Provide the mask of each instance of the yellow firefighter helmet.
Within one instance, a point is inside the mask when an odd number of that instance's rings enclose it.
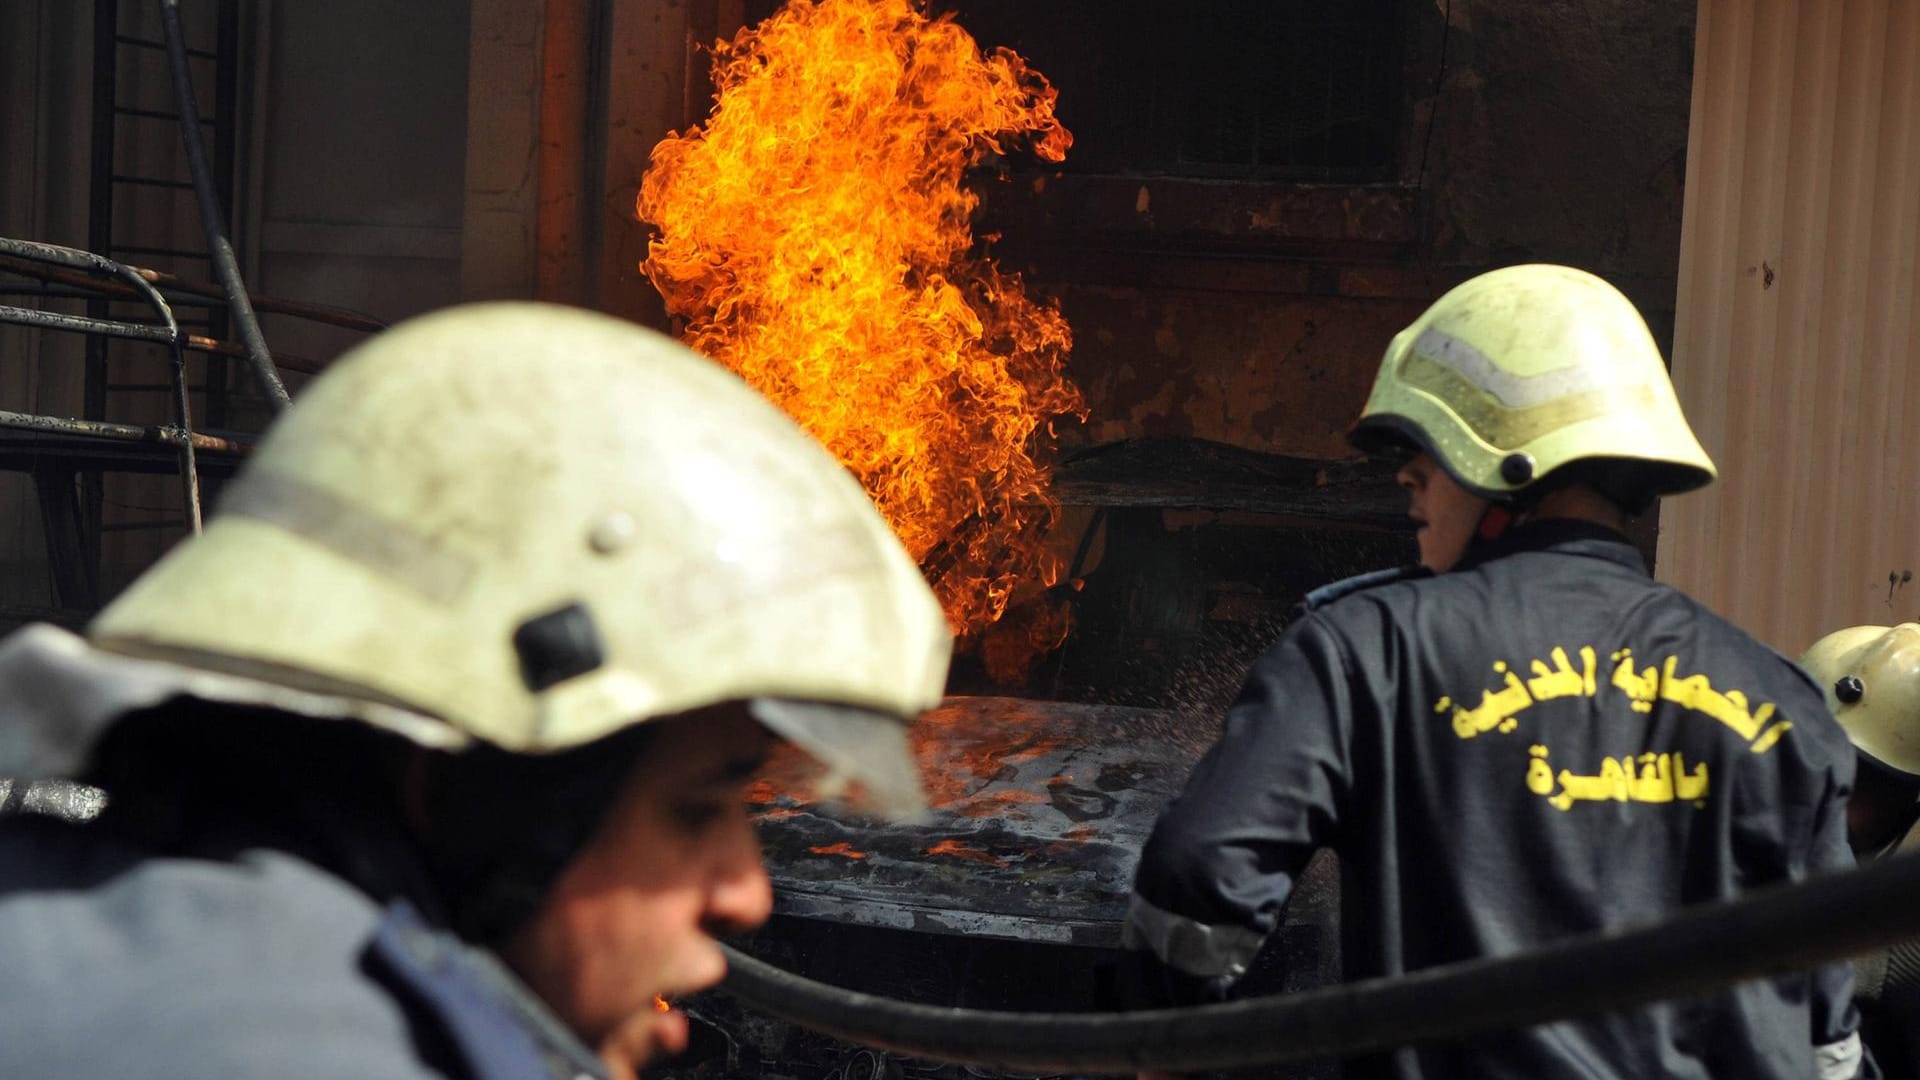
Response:
[[[1390,343],[1352,439],[1357,447],[1371,452],[1391,443],[1408,444],[1431,453],[1464,487],[1495,501],[1508,501],[1563,467],[1582,461],[1607,463],[1619,481],[1620,494],[1644,499],[1698,488],[1714,480],[1715,468],[1686,423],[1653,336],[1631,302],[1607,282],[1584,271],[1556,265],[1521,265],[1482,274],[1450,290]]]
[[[513,752],[542,753],[578,746],[650,719],[734,701],[845,776],[865,781],[877,810],[911,812],[920,793],[903,723],[940,700],[952,641],[942,611],[914,564],[852,476],[790,420],[730,373],[661,335],[600,314],[534,303],[492,303],[451,309],[402,324],[358,346],[306,389],[230,485],[205,533],[178,546],[96,619],[88,634],[100,647],[326,695],[358,718],[449,749],[476,738]]]
[[[1920,624],[1906,623],[1891,627],[1867,625],[1839,630],[1820,639],[1802,656],[1800,663],[1825,688],[1828,705],[1859,751],[1893,770],[1920,779]]]

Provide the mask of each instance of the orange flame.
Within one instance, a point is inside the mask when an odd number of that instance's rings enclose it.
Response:
[[[714,46],[716,103],[707,123],[656,145],[638,197],[639,215],[659,228],[641,268],[660,291],[686,342],[740,374],[817,437],[859,478],[913,556],[926,568],[957,632],[974,632],[1001,618],[1016,587],[1053,585],[1060,566],[1039,538],[1058,516],[1037,451],[1051,450],[1053,416],[1086,414],[1081,393],[1062,374],[1072,335],[1056,304],[1027,297],[1020,279],[975,250],[969,219],[980,199],[962,182],[987,156],[1025,147],[1049,161],[1061,161],[1072,137],[1054,116],[1056,90],[1009,49],[985,53],[948,15],[929,20],[906,0],[792,0],[768,20]],[[1040,618],[1032,636],[1064,637],[1064,620]]]

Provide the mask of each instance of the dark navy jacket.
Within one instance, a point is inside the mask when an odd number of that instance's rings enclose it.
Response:
[[[1143,853],[1126,938],[1184,981],[1223,990],[1237,980],[1273,926],[1300,870],[1316,846],[1337,848],[1343,871],[1343,952],[1348,978],[1387,976],[1474,957],[1512,953],[1555,938],[1651,920],[1686,905],[1730,898],[1751,887],[1850,866],[1843,807],[1853,779],[1854,754],[1816,687],[1797,667],[1647,573],[1638,552],[1614,532],[1581,523],[1552,521],[1519,528],[1445,575],[1397,574],[1323,591],[1252,670],[1216,744],[1159,822]],[[1754,982],[1704,998],[1399,1052],[1348,1066],[1349,1077],[1852,1077],[1859,1054],[1848,967]]]

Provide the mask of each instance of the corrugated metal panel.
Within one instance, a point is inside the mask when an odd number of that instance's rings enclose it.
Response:
[[[1920,372],[1917,257],[1920,252],[1920,0],[1702,0],[1699,10],[1673,369],[1682,404],[1723,474],[1719,485],[1664,505],[1658,555],[1661,575],[1782,651],[1796,655],[1819,636],[1842,625],[1920,620]]]

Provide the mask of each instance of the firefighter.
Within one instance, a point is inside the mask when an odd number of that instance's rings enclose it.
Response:
[[[1517,952],[1556,938],[1656,919],[1678,908],[1852,863],[1843,834],[1853,755],[1818,690],[1794,665],[1651,576],[1623,529],[1656,498],[1708,485],[1716,471],[1685,422],[1652,336],[1630,302],[1601,278],[1567,267],[1529,264],[1483,274],[1448,292],[1391,342],[1352,438],[1366,452],[1398,454],[1421,564],[1320,588],[1251,671],[1215,745],[1159,821],[1143,851],[1124,932],[1134,986],[1156,1003],[1224,997],[1253,961],[1312,851],[1325,844],[1341,857],[1343,962],[1349,979],[1395,975],[1457,960]],[[1861,1060],[1846,965],[1743,985],[1709,997],[1402,1050],[1348,1065],[1348,1077],[1851,1077]]]
[[[883,813],[911,813],[920,803],[904,722],[940,698],[951,643],[945,619],[914,565],[852,477],[776,409],[728,373],[657,334],[597,314],[518,302],[454,308],[375,336],[307,388],[231,484],[206,532],[177,546],[77,636],[43,624],[20,631],[0,646],[0,774],[83,775],[107,790],[108,807],[91,825],[16,818],[0,831],[0,1076],[632,1078],[646,1060],[687,1043],[687,1019],[664,1003],[716,983],[725,967],[713,935],[752,927],[768,914],[771,893],[743,799],[757,763],[781,740],[809,752]]]
[[[1849,839],[1857,859],[1869,860],[1920,849],[1920,657],[1920,624],[1907,623],[1892,627],[1863,626],[1840,630],[1819,640],[1800,661],[1824,689],[1829,706],[1853,742],[1858,764],[1855,787],[1848,804]],[[1855,960],[1856,996],[1861,1005],[1863,1037],[1888,1080],[1912,1080],[1920,1075],[1920,941],[1902,942]]]

